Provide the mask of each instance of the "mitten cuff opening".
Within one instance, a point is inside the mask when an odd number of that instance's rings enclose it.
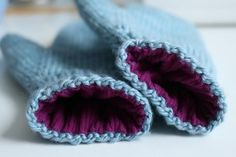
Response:
[[[129,140],[148,131],[150,127],[151,118],[152,116],[147,99],[143,98],[139,92],[133,89],[121,81],[116,81],[109,78],[102,78],[103,81],[90,78],[86,79],[77,84],[65,81],[63,83],[59,89],[47,88],[39,90],[30,105],[27,112],[28,119],[33,129],[41,133],[45,138],[45,134],[49,134],[54,141],[75,143],[76,144],[80,143],[103,142],[112,141]],[[36,97],[40,95],[40,99]]]
[[[206,132],[222,120],[222,116],[224,111],[224,104],[222,94],[214,83],[201,70],[193,61],[176,48],[171,48],[170,46],[163,43],[157,43],[137,41],[132,41],[123,45],[119,52],[118,66],[122,71],[126,78],[126,79],[130,80],[134,87],[135,87],[144,93],[144,95],[150,98],[152,104],[157,108],[158,112],[168,119],[168,123],[176,125],[182,125],[177,127],[183,130],[187,130],[192,133],[203,133],[199,131]],[[193,69],[194,66],[198,68]]]
[[[91,132],[96,132],[102,134],[109,132],[117,132],[130,135],[131,134],[135,134],[141,130],[145,118],[145,114],[142,106],[138,104],[134,98],[126,95],[123,91],[117,91],[112,89],[108,87],[101,87],[94,84],[92,85],[82,85],[76,88],[62,90],[62,91],[55,93],[49,98],[45,100],[39,102],[39,107],[35,114],[38,122],[45,124],[48,129],[57,131],[62,133],[81,134],[88,134]]]

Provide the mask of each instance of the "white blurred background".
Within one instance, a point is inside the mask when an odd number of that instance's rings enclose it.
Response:
[[[49,42],[51,39],[58,30],[60,28],[67,22],[72,20],[77,17],[77,13],[75,8],[73,5],[73,0],[7,0],[0,0],[0,35],[7,31],[15,32],[19,32],[34,39],[40,39],[45,38],[44,34],[46,35]],[[194,23],[200,27],[216,27],[223,26],[231,27],[236,26],[236,0],[113,0],[119,3],[130,3],[134,2],[140,3],[144,3],[151,6],[163,9],[180,16]],[[34,34],[34,37],[31,37],[33,32],[41,28],[45,31],[38,34]],[[6,15],[4,19],[4,11],[6,8],[7,1],[9,3],[6,11]],[[53,21],[50,24],[51,28],[48,28],[48,21]]]
[[[200,25],[236,25],[236,0],[144,0],[144,2],[155,7],[158,7],[169,11],[183,17],[188,20]]]
[[[77,13],[75,8],[73,5],[73,0],[7,0],[0,0],[0,35],[7,31],[15,32],[19,32],[27,36],[36,30],[41,29],[46,30],[33,36],[40,39],[45,38],[43,33],[47,34],[47,39],[50,40],[62,25],[68,21],[72,20],[77,17]],[[151,6],[163,9],[180,16],[195,24],[200,27],[208,27],[231,26],[229,27],[236,26],[236,0],[113,0],[119,3],[144,3]],[[7,18],[3,16],[7,5],[7,1],[9,3],[7,8],[6,13]],[[54,27],[47,28],[48,21],[53,21],[49,24]],[[27,31],[24,30],[27,28]]]

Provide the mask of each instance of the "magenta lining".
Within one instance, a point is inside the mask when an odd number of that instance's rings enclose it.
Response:
[[[130,134],[134,134],[141,131],[145,118],[145,114],[144,110],[143,105],[138,104],[136,100],[132,97],[127,95],[122,91],[113,90],[109,87],[101,87],[94,84],[89,86],[85,85],[82,85],[79,87],[72,89],[67,89],[57,93],[53,94],[51,98],[39,102],[39,107],[35,114],[38,122],[46,125],[47,128],[61,133],[82,134],[86,134],[94,132],[101,134],[109,132],[118,133]]]
[[[198,125],[207,126],[211,120],[215,120],[219,108],[217,104],[218,98],[212,94],[209,85],[205,84],[202,80],[200,75],[196,72],[192,70],[191,66],[186,62],[182,60],[174,53],[168,54],[165,50],[160,48],[153,50],[147,47],[141,48],[133,46],[129,46],[126,50],[128,54],[127,61],[131,68],[131,72],[135,73],[139,77],[140,81],[146,82],[149,88],[153,89],[157,91],[158,95],[162,97],[166,100],[167,106],[173,109],[174,115],[178,117],[185,122],[189,122],[194,125]]]

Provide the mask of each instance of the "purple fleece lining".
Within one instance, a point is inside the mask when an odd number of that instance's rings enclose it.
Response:
[[[39,101],[39,109],[35,113],[38,122],[46,125],[47,128],[61,133],[81,134],[87,134],[92,132],[96,132],[102,134],[108,132],[117,132],[127,134],[134,134],[140,131],[144,122],[145,118],[145,114],[143,106],[138,104],[136,100],[132,97],[127,95],[122,91],[114,90],[108,87],[100,87],[94,84],[89,86],[85,85],[81,85],[80,87],[72,89],[67,89],[60,92],[56,93],[50,98],[44,101]]]
[[[217,112],[219,108],[217,104],[218,98],[212,94],[209,85],[203,83],[200,75],[192,70],[191,66],[186,62],[182,60],[175,54],[170,54],[166,53],[164,49],[158,48],[160,49],[153,50],[149,48],[142,48],[131,46],[126,49],[127,54],[128,53],[127,63],[131,66],[131,72],[136,73],[140,80],[147,83],[148,87],[157,91],[158,95],[162,96],[166,101],[168,107],[172,108],[175,115],[185,122],[189,122],[194,125],[198,125],[207,126],[211,120],[215,120]]]

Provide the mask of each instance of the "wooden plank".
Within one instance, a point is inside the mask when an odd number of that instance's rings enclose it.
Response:
[[[68,12],[76,12],[76,10],[73,6],[65,7],[61,7],[63,6],[59,7],[41,6],[42,7],[36,6],[12,6],[7,9],[7,13],[8,15],[12,15],[16,14],[14,15],[25,14],[46,14],[51,13]]]

